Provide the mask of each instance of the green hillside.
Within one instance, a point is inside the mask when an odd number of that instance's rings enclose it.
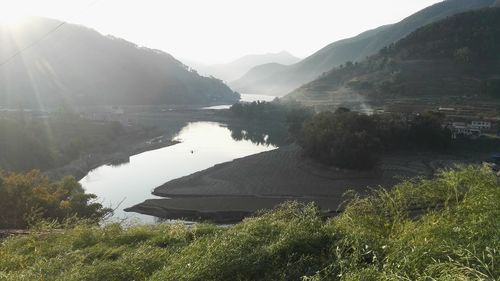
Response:
[[[122,104],[135,105],[168,104],[202,104],[235,102],[239,100],[239,95],[235,93],[221,81],[214,78],[202,77],[167,53],[138,46],[122,39],[103,35],[91,29],[81,26],[66,23],[49,36],[43,36],[62,23],[58,21],[42,18],[33,18],[18,26],[0,26],[0,61],[4,61],[23,48],[23,53],[0,68],[0,106],[37,108],[58,107],[70,105]],[[45,38],[31,48],[25,49],[41,38]]]
[[[377,54],[359,63],[348,63],[325,74],[316,80],[304,85],[286,97],[304,101],[346,99],[359,96],[367,97],[371,99],[401,97],[477,96],[486,98],[499,96],[500,84],[500,8],[488,8],[481,10],[468,12],[460,14],[421,28],[396,43],[384,48]]]
[[[303,84],[312,81],[323,73],[348,61],[362,61],[368,56],[376,54],[380,49],[393,43],[403,38],[420,27],[461,12],[492,6],[496,0],[448,0],[436,4],[422,10],[397,23],[380,27],[363,33],[355,37],[335,42],[327,46],[301,61],[284,69],[278,69],[275,73],[262,72],[257,80],[254,75],[253,81],[246,83],[239,82],[244,86],[233,88],[241,92],[249,92],[265,94],[282,95],[286,94]]]

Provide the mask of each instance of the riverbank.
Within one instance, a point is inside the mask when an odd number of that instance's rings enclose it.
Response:
[[[230,224],[239,222],[261,210],[269,210],[287,201],[293,201],[305,204],[313,202],[322,210],[323,216],[333,216],[340,212],[335,208],[344,200],[340,197],[336,198],[332,197],[301,197],[273,197],[239,196],[211,197],[207,196],[205,197],[189,197],[170,199],[154,199],[148,200],[141,204],[126,209],[126,211],[139,213],[149,215],[154,214],[156,217],[168,219],[177,219],[181,218],[186,221],[208,221],[220,224]]]
[[[169,110],[165,110],[160,107],[156,108],[130,107],[127,112],[120,119],[129,121],[132,125],[125,127],[125,132],[115,141],[104,146],[97,147],[80,155],[79,157],[64,165],[44,171],[44,175],[54,180],[67,176],[72,176],[79,180],[83,178],[90,171],[104,165],[119,165],[128,162],[130,157],[137,154],[177,144],[179,142],[172,140],[179,131],[190,122],[204,121],[215,122],[229,122],[231,117],[217,110],[208,110],[196,109],[191,107],[179,108],[173,108]]]
[[[134,155],[148,151],[158,149],[176,144],[180,142],[170,140],[168,136],[160,136],[151,134],[153,135],[147,135],[148,139],[138,139],[134,138],[121,140],[119,144],[115,143],[116,147],[108,153],[87,153],[66,165],[43,172],[50,179],[58,179],[67,176],[72,176],[79,180],[83,178],[90,171],[104,165],[121,165],[129,162],[129,158]]]
[[[359,198],[346,207],[347,211],[332,219],[325,219],[315,207],[289,203],[270,212],[246,219],[239,224],[222,227],[206,224],[184,225],[169,222],[150,225],[128,225],[111,224],[100,226],[84,223],[57,229],[49,226],[38,228],[26,236],[20,236],[0,241],[0,275],[5,281],[34,280],[149,280],[153,281],[176,280],[300,280],[307,276],[311,280],[326,278],[333,280],[346,276],[343,280],[399,280],[401,276],[408,276],[408,280],[442,280],[444,276],[451,280],[499,280],[500,272],[496,265],[500,208],[500,184],[488,170],[477,168],[469,168],[441,174],[430,182],[417,180],[395,187],[387,193],[374,193],[367,199]],[[413,216],[408,206],[424,207],[420,215]],[[426,208],[425,204],[438,205],[441,208]]]
[[[236,222],[262,209],[270,209],[277,205],[286,201],[298,201],[304,203],[315,202],[326,214],[333,214],[341,211],[345,192],[352,190],[360,194],[365,194],[373,188],[390,187],[406,178],[419,177],[431,177],[438,169],[451,167],[459,163],[480,163],[461,156],[451,155],[437,155],[430,153],[400,153],[385,156],[377,169],[366,171],[353,171],[324,166],[304,157],[298,145],[288,145],[275,150],[238,159],[168,182],[154,190],[153,194],[167,199],[152,199],[127,209],[128,212],[135,212],[167,219],[183,219],[221,223]]]

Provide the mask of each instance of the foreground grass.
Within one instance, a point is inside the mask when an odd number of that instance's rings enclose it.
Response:
[[[375,191],[367,198],[354,197],[341,216],[326,221],[313,205],[305,206],[294,203],[286,204],[271,212],[264,213],[229,228],[221,228],[204,224],[189,228],[182,225],[162,225],[134,227],[125,229],[118,224],[101,228],[83,224],[62,230],[46,228],[27,236],[8,239],[0,246],[0,280],[229,280],[486,280],[500,280],[500,186],[497,177],[486,168],[467,167],[458,170],[441,172],[435,180],[416,180],[405,182],[388,191]]]

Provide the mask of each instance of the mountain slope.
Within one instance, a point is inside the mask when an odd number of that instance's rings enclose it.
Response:
[[[231,87],[236,90],[241,90],[246,93],[252,93],[259,92],[259,88],[256,89],[252,88],[258,83],[262,76],[270,76],[279,71],[281,71],[287,68],[287,66],[283,64],[275,63],[269,63],[267,64],[263,64],[256,66],[251,69],[244,75],[241,78],[230,83]]]
[[[302,85],[316,78],[323,73],[348,61],[358,61],[376,53],[383,47],[395,42],[414,31],[418,28],[451,15],[470,10],[488,7],[494,4],[496,0],[447,0],[424,9],[395,24],[380,27],[363,33],[355,37],[335,42],[325,47],[314,54],[295,64],[269,75],[269,73],[263,72],[260,78],[250,86],[254,93],[278,95],[283,95]],[[235,88],[235,90],[243,92],[247,91],[247,88]]]
[[[383,49],[377,54],[359,63],[350,63],[329,72],[289,94],[286,99],[294,99],[308,102],[315,101],[331,101],[361,96],[376,99],[408,97],[472,96],[485,97],[500,97],[500,8],[486,8],[476,11],[466,12],[423,27],[396,43]]]
[[[0,68],[0,105],[20,107],[57,107],[66,105],[125,104],[141,105],[162,104],[200,104],[237,101],[239,96],[219,80],[199,76],[195,71],[189,71],[187,67],[170,55],[161,51],[139,47],[124,40],[102,35],[95,31],[81,26],[66,24],[32,48],[27,49],[19,56]],[[61,23],[57,21],[41,18],[33,18],[23,24],[15,27],[0,26],[0,57],[2,61],[18,50],[29,45]]]
[[[285,51],[277,53],[260,54],[248,55],[233,61],[225,64],[207,65],[202,65],[195,63],[186,63],[189,65],[198,70],[201,74],[218,78],[228,82],[230,82],[238,79],[254,67],[259,65],[271,63],[276,63],[286,65],[290,65],[300,61],[300,59]]]

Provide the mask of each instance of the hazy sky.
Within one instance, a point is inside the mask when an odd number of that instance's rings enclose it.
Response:
[[[21,14],[44,16],[81,24],[94,28],[104,34],[111,34],[145,46],[163,50],[180,59],[188,59],[208,63],[219,63],[229,61],[246,54],[275,52],[286,50],[299,57],[305,57],[334,41],[355,35],[366,30],[382,25],[396,22],[415,12],[440,0],[264,0],[0,0],[0,19],[11,19]]]

